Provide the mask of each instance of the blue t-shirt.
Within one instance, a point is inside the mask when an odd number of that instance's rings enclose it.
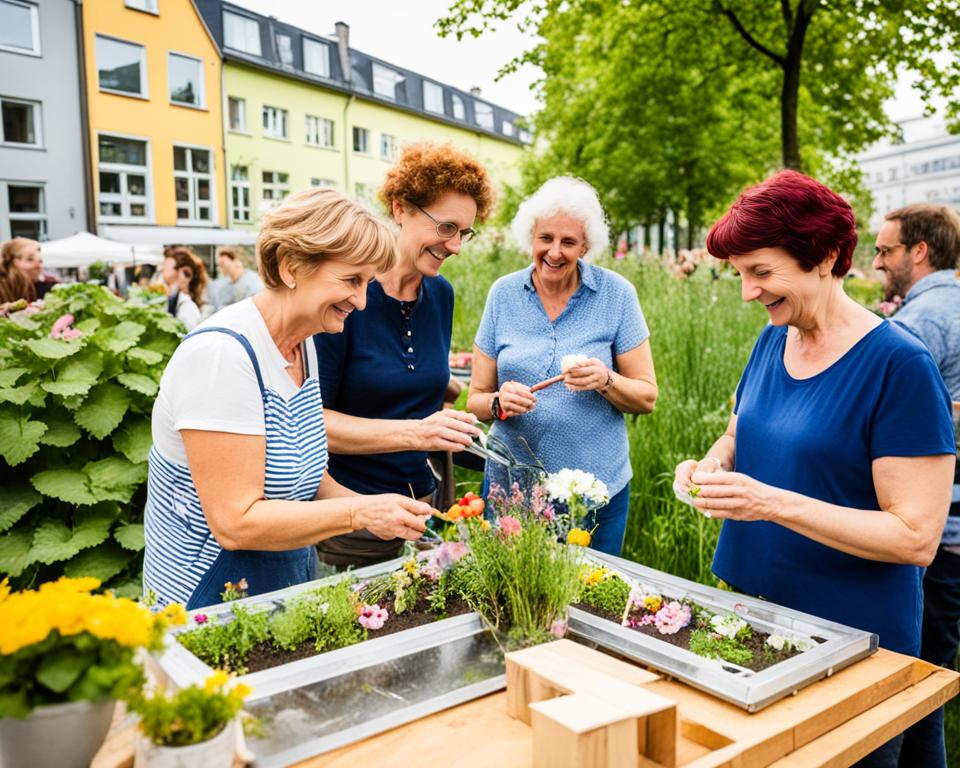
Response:
[[[475,340],[479,349],[497,363],[498,386],[509,380],[529,385],[559,374],[563,355],[580,354],[597,358],[615,370],[615,358],[639,346],[648,338],[649,332],[633,285],[617,273],[580,261],[580,285],[560,315],[551,323],[532,282],[533,266],[500,278],[491,288]],[[590,472],[607,484],[610,498],[623,489],[632,476],[624,415],[597,392],[571,392],[560,382],[537,393],[537,405],[531,412],[493,423],[491,433],[505,442],[520,463],[531,463],[531,455],[519,438],[523,438],[549,473],[568,467]],[[487,462],[488,480],[506,487],[506,475],[502,468]]]
[[[848,508],[880,510],[872,478],[872,460],[887,456],[905,457],[950,454],[955,451],[949,398],[931,355],[913,335],[884,320],[830,367],[813,377],[797,380],[790,376],[783,363],[786,328],[768,325],[757,340],[737,390],[736,471],[773,486]],[[844,553],[774,523],[725,520],[713,562],[714,574],[739,589],[788,607],[878,634],[882,647],[912,655],[919,653],[922,610],[921,567],[872,561]]]
[[[317,351],[320,384],[325,408],[358,417],[378,419],[421,419],[440,409],[450,377],[449,358],[454,300],[454,289],[442,276],[423,278],[416,302],[401,302],[387,295],[377,280],[369,282],[365,310],[350,314],[341,334],[319,334],[314,337]],[[436,483],[426,464],[426,452],[409,451],[391,453],[360,455],[330,455],[329,467],[331,476],[346,487],[361,493],[399,493],[409,497],[409,482],[418,498],[430,494]]]

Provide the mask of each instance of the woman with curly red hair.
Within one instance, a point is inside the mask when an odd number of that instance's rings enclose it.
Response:
[[[450,377],[448,356],[451,338],[454,300],[453,288],[439,273],[446,259],[457,254],[474,233],[474,224],[491,214],[494,190],[483,165],[451,145],[420,143],[406,147],[396,165],[389,170],[379,194],[397,228],[397,264],[369,283],[366,310],[351,317],[342,334],[315,336],[321,368],[320,377],[331,457],[329,467],[340,483],[360,493],[412,493],[419,499],[430,500],[437,483],[425,462],[427,451],[461,451],[478,432],[475,416],[442,408]],[[402,540],[385,541],[365,531],[321,542],[320,558],[333,566],[363,565],[397,556]]]
[[[849,269],[857,239],[854,215],[847,201],[823,185],[795,171],[784,171],[745,191],[708,234],[707,247],[712,256],[728,260],[741,276],[743,300],[763,303],[771,320],[756,342],[737,389],[734,411],[726,431],[700,460],[682,461],[674,472],[678,491],[689,494],[692,483],[700,487],[692,502],[701,512],[724,520],[713,563],[714,573],[739,591],[877,634],[882,647],[915,656],[920,649],[922,571],[935,556],[950,502],[955,454],[950,399],[931,354],[914,335],[866,310],[843,292],[843,277]],[[899,737],[857,765],[896,766]]]

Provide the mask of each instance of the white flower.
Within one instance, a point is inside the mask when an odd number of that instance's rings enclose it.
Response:
[[[325,615],[328,612],[329,608],[329,604],[330,603],[326,602],[319,606],[319,610]]]
[[[569,369],[577,366],[585,362],[589,359],[586,355],[578,354],[568,354],[561,357],[561,372],[565,373]]]
[[[730,639],[734,639],[739,632],[747,626],[747,623],[733,614],[729,614],[724,616],[716,615],[711,617],[710,622],[714,632]]]
[[[609,500],[608,491],[606,485],[592,474],[578,469],[565,469],[549,474],[544,482],[544,486],[549,497],[554,500],[568,503],[572,496],[576,495],[596,506],[605,505]]]
[[[772,634],[771,633],[765,641],[767,645],[777,651],[781,651],[790,645],[789,640],[785,637],[780,635]]]

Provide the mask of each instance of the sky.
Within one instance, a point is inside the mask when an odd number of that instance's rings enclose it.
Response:
[[[350,27],[350,43],[353,48],[464,90],[479,86],[485,99],[522,115],[532,114],[538,108],[535,95],[531,87],[543,74],[538,68],[528,65],[496,82],[496,72],[514,56],[532,46],[535,40],[518,30],[516,21],[502,24],[478,38],[466,38],[462,41],[439,37],[433,25],[448,9],[453,0],[414,0],[402,4],[392,0],[232,0],[237,4],[321,35],[333,34],[335,21],[345,21]],[[910,87],[910,77],[902,77],[895,97],[886,106],[888,114],[896,120],[921,116],[923,107],[919,94]]]
[[[350,46],[358,50],[464,90],[479,86],[485,99],[522,115],[531,114],[536,108],[536,100],[530,87],[540,76],[540,69],[530,66],[495,83],[496,72],[514,56],[532,46],[532,40],[518,31],[516,23],[500,25],[494,32],[457,42],[455,38],[440,38],[432,25],[445,13],[453,0],[414,0],[400,4],[394,0],[231,0],[239,5],[321,35],[333,34],[335,21],[343,21],[350,26]]]

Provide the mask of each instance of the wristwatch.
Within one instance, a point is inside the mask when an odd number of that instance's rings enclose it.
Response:
[[[598,390],[601,395],[605,395],[614,382],[613,372],[608,369],[607,374],[607,379],[604,385]]]
[[[492,397],[490,403],[490,408],[493,420],[500,419],[505,417],[505,415],[500,415],[503,413],[500,406],[499,394],[495,392]]]

